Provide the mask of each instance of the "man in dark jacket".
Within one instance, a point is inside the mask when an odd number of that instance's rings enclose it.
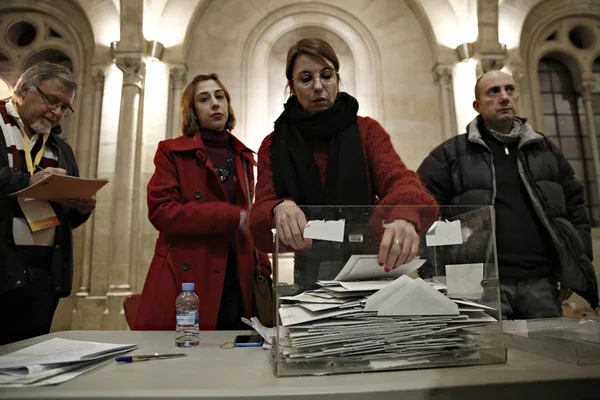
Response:
[[[57,135],[58,124],[66,114],[73,112],[71,104],[77,87],[73,74],[65,67],[50,63],[41,63],[30,68],[19,78],[11,101],[0,103],[0,345],[43,334],[48,333],[59,298],[69,295],[72,287],[73,260],[72,249],[72,230],[86,221],[96,204],[95,199],[86,197],[58,202],[15,198],[6,195],[26,188],[51,174],[79,175],[74,155],[69,145]]]
[[[597,278],[592,264],[591,223],[585,208],[584,187],[575,177],[573,169],[560,150],[542,134],[535,132],[525,119],[516,116],[519,105],[519,96],[512,76],[499,71],[492,71],[485,74],[477,81],[473,106],[479,114],[469,125],[465,134],[449,139],[431,152],[418,169],[418,175],[440,205],[493,205],[495,213],[495,228],[502,311],[504,317],[510,319],[555,317],[562,316],[561,299],[572,289],[586,299],[594,309],[598,304]],[[561,283],[560,293],[557,282]]]

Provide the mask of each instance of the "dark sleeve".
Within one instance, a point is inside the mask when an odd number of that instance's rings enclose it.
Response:
[[[0,195],[5,196],[11,193],[24,189],[29,186],[30,174],[22,172],[14,168],[6,167],[0,168]]]
[[[438,205],[442,206],[449,204],[450,200],[453,196],[452,181],[449,163],[446,153],[444,144],[439,146],[435,149],[426,157],[417,170],[417,174],[429,193],[433,195]]]
[[[591,233],[591,221],[586,208],[585,203],[584,185],[575,177],[574,170],[560,149],[549,140],[547,142],[557,161],[559,173],[559,182],[563,188],[566,204],[567,218],[576,229],[581,237],[586,255],[592,260],[593,256]]]

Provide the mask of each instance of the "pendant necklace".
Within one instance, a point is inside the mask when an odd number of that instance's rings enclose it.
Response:
[[[216,166],[215,164],[215,169],[218,176],[221,182],[225,182],[229,177],[230,176],[233,158],[232,152],[231,148],[228,147],[228,151],[226,165],[224,166]]]

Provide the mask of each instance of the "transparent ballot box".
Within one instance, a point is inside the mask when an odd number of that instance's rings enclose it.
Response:
[[[547,318],[543,319],[520,320],[514,321],[504,321],[502,325],[506,339],[506,346],[526,351],[544,357],[571,364],[580,365],[600,364],[600,320],[586,318],[582,319],[576,318]]]
[[[276,324],[276,335],[272,341],[275,376],[315,375],[390,370],[506,363],[506,354],[500,322],[500,297],[491,207],[471,206],[434,207],[430,206],[403,206],[339,207],[300,207],[307,221],[304,231],[304,239],[312,238],[311,246],[297,251],[284,243],[289,226],[277,226],[274,230],[273,247]],[[403,247],[412,243],[417,252],[417,257],[387,272],[379,263],[379,253],[386,257],[397,258]],[[418,228],[418,240],[414,233],[403,236],[401,229],[404,223],[398,221],[407,221]]]

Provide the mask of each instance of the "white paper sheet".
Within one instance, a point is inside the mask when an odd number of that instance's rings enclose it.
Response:
[[[463,243],[460,220],[450,222],[446,221],[435,221],[426,234],[426,246],[434,246],[455,245]]]
[[[279,312],[281,320],[283,326],[288,326],[311,321],[352,313],[354,310],[338,310],[338,309],[331,311],[327,310],[322,312],[312,312],[299,306],[292,306],[294,307],[280,308]]]
[[[455,303],[420,278],[413,280],[384,301],[379,307],[377,316],[397,316],[412,315],[416,316],[435,315],[459,315],[458,307]]]
[[[418,258],[413,259],[412,261],[388,272],[378,264],[378,255],[352,255],[338,274],[334,280],[339,281],[350,281],[384,279],[396,278],[400,276],[408,274],[414,271],[423,265],[426,260]]]
[[[483,294],[483,288],[481,285],[483,278],[483,272],[484,268],[483,263],[476,263],[472,264],[460,264],[446,265],[445,268],[446,274],[447,292],[448,296],[457,297],[461,297],[469,299],[480,299]]]
[[[267,328],[259,321],[257,317],[253,317],[249,320],[242,316],[241,320],[247,325],[254,329],[258,333],[259,333],[266,343],[272,346],[272,338],[276,333],[276,328]]]
[[[136,349],[138,346],[134,344],[116,344],[71,340],[59,338],[53,338],[5,355],[0,356],[0,369],[10,369],[19,368],[36,365],[56,364],[83,361],[89,361],[102,358],[112,354],[117,354]]]
[[[404,275],[396,279],[392,283],[381,289],[372,295],[368,297],[365,307],[365,311],[371,311],[376,312],[379,308],[386,300],[412,281],[410,277]]]
[[[304,233],[303,235],[305,239],[314,239],[338,242],[343,242],[344,238],[345,220],[331,220],[327,221],[319,220],[312,220],[308,221],[304,229]]]

